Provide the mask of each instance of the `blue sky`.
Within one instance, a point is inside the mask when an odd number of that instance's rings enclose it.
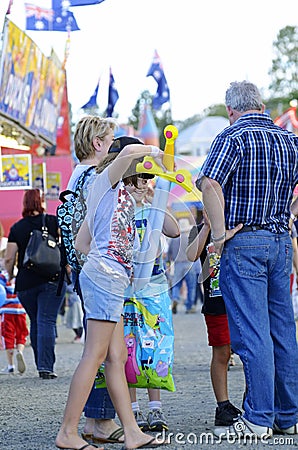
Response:
[[[67,74],[69,99],[72,104],[74,115],[79,115],[81,107],[94,92],[99,76],[101,80],[98,97],[99,111],[104,112],[107,105],[109,66],[111,67],[119,94],[119,98],[114,111],[119,114],[119,120],[125,122],[142,91],[147,89],[154,95],[157,86],[152,77],[146,77],[156,48],[161,59],[170,90],[172,114],[174,120],[183,120],[201,112],[210,105],[223,102],[225,91],[231,81],[247,79],[257,84],[265,93],[270,81],[268,74],[273,56],[273,43],[279,30],[288,25],[297,26],[297,0],[252,0],[245,2],[238,0],[210,0],[208,2],[197,0],[106,0],[99,5],[71,8],[81,30],[71,33],[70,52],[66,68]],[[62,60],[63,58],[67,33],[52,32],[27,31],[29,35],[48,56],[52,46]],[[23,0],[14,0],[10,18],[20,29],[25,29],[25,9]],[[0,17],[3,22],[8,0],[0,0]],[[31,3],[37,2],[39,6],[50,7],[51,0],[27,0]]]

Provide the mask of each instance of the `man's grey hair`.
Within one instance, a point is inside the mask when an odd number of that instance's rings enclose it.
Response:
[[[256,85],[252,83],[247,81],[237,82],[230,82],[230,87],[227,89],[225,97],[225,104],[235,110],[240,112],[244,112],[250,110],[262,110],[263,104],[260,93]]]

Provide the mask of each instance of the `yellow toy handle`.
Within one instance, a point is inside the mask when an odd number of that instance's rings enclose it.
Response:
[[[164,130],[164,134],[166,141],[164,152],[163,161],[163,163],[167,170],[173,172],[174,168],[174,153],[175,155],[174,147],[174,143],[176,139],[178,136],[178,130],[175,126],[171,125],[167,125]]]
[[[147,173],[159,176],[177,184],[184,188],[187,192],[191,192],[193,189],[192,177],[190,172],[185,169],[181,169],[175,172],[174,171],[174,142],[178,135],[178,131],[176,127],[172,125],[167,125],[164,130],[164,134],[166,142],[163,158],[163,163],[168,172],[163,172],[162,168],[159,166],[151,156],[146,156],[142,163],[138,163],[136,167],[136,173]]]

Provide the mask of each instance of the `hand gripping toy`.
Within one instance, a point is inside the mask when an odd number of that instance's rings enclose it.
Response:
[[[146,173],[158,176],[182,186],[187,192],[191,192],[193,190],[193,186],[191,174],[188,170],[184,169],[180,169],[174,172],[174,144],[175,140],[178,136],[178,131],[176,127],[172,125],[168,125],[164,130],[164,134],[166,141],[165,149],[164,152],[163,163],[167,170],[167,172],[164,172],[151,156],[146,156],[142,162],[137,164],[136,169],[137,173]]]

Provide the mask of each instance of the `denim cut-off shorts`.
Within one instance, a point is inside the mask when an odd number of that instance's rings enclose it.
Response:
[[[129,283],[128,277],[122,276],[116,278],[95,268],[91,270],[88,267],[88,276],[82,269],[79,279],[84,301],[85,315],[86,319],[91,319],[116,322],[119,322],[123,311],[124,296],[124,292]]]

